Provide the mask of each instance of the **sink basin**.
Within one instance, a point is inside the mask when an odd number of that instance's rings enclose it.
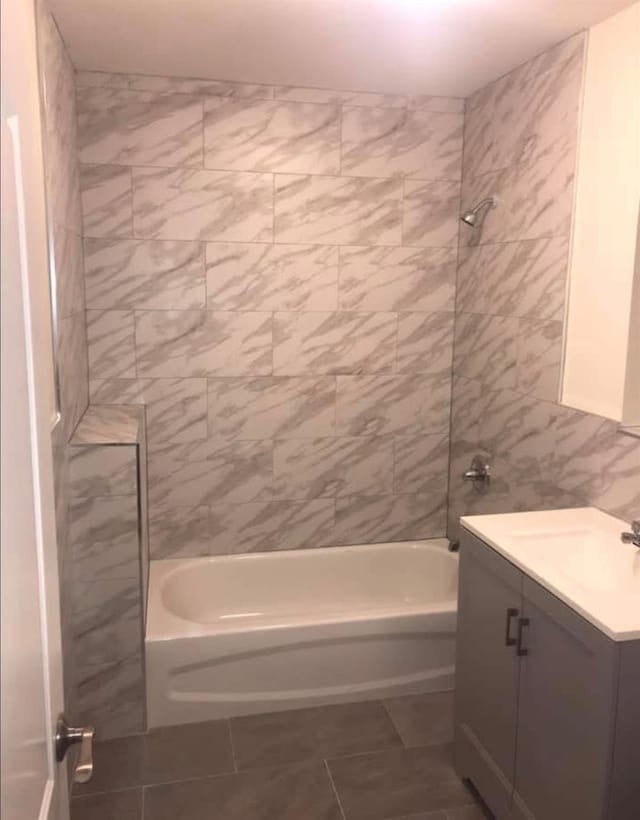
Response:
[[[615,640],[627,640],[640,637],[640,548],[620,542],[620,533],[628,528],[627,523],[593,508],[574,509],[464,517],[461,521],[463,526],[479,537]]]

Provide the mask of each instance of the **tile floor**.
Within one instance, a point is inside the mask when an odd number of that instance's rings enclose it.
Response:
[[[95,775],[90,783],[75,788],[72,804],[72,820],[309,820],[480,820],[486,816],[472,794],[457,777],[451,765],[452,693],[440,693],[259,715],[152,730],[147,734],[97,743],[95,749]]]

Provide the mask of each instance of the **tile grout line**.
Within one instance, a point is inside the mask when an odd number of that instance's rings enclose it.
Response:
[[[230,746],[231,753],[234,771],[235,774],[239,773],[235,752],[235,749],[233,739],[233,734],[231,724],[231,718],[226,719],[228,729]]]
[[[336,800],[343,820],[347,820],[346,815],[339,796],[338,791],[332,776],[329,766],[328,760],[324,759],[325,770],[326,770],[329,781]]]

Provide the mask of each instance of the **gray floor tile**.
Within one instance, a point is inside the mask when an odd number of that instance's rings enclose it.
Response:
[[[438,745],[451,742],[453,738],[453,692],[437,693],[402,697],[386,700],[385,704],[394,723],[405,745],[409,747],[413,746]]]
[[[117,791],[103,794],[89,795],[73,798],[71,802],[71,820],[141,820],[142,814],[142,788],[123,791]]]
[[[239,770],[264,766],[285,764],[308,759],[320,759],[401,746],[400,738],[382,703],[375,701],[314,708],[231,719],[231,726],[236,762]]]
[[[446,820],[487,820],[487,818],[492,818],[492,815],[486,810],[477,805],[473,805],[465,807],[446,811]]]
[[[139,735],[94,743],[93,753],[94,770],[92,778],[88,783],[74,785],[74,796],[78,795],[122,789],[129,787],[142,785],[142,768],[143,736]]]
[[[329,760],[329,766],[334,784],[347,820],[384,820],[449,809],[467,805],[473,799],[454,771],[451,762],[451,751],[449,746],[433,746],[425,748],[402,749]]]
[[[144,820],[343,820],[324,765],[320,763],[305,763],[294,766],[257,770],[180,783],[145,788]]]
[[[219,721],[188,724],[151,730],[145,738],[142,776],[144,785],[194,778],[233,772],[234,768],[228,721]]]

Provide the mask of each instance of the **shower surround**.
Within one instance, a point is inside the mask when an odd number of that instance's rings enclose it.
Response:
[[[449,511],[449,535],[457,536],[459,515],[595,505],[605,511],[629,520],[640,512],[640,439],[619,432],[617,423],[559,405],[564,311],[573,202],[573,190],[585,37],[582,33],[562,43],[477,92],[466,101],[462,201],[464,210],[490,194],[498,198],[498,207],[488,212],[482,228],[461,227],[457,286]],[[491,489],[482,495],[460,479],[475,453],[482,453],[491,464]]]
[[[158,558],[438,537],[445,533],[454,302],[462,161],[463,100],[436,97],[414,98],[179,79],[81,72],[76,76],[91,403],[144,403],[147,421],[151,557]]]

